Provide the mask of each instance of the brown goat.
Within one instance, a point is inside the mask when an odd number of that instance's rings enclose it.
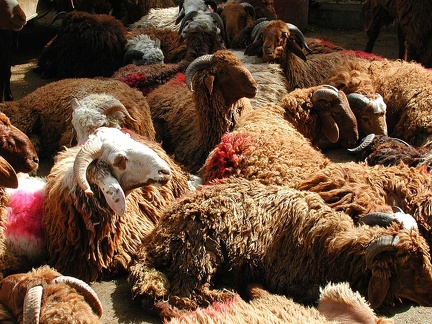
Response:
[[[3,304],[14,316],[17,321],[24,323],[37,323],[41,324],[58,323],[101,323],[102,305],[95,292],[85,283],[72,277],[63,276],[56,271],[46,266],[42,266],[27,273],[22,273],[11,275],[3,279],[0,283],[0,304]]]
[[[386,228],[377,226],[355,225],[350,216],[330,208],[316,193],[295,190],[285,186],[264,185],[257,181],[232,178],[217,184],[213,183],[187,195],[170,206],[153,230],[146,238],[136,262],[132,267],[129,278],[134,299],[142,299],[143,305],[169,314],[170,308],[163,305],[165,300],[171,306],[190,310],[232,297],[231,289],[241,291],[249,284],[257,281],[272,293],[287,295],[301,303],[315,303],[319,297],[319,288],[329,282],[349,282],[351,288],[364,295],[374,310],[384,306],[392,306],[401,299],[407,299],[424,306],[432,306],[432,268],[428,246],[425,240],[417,231],[402,229],[398,223]]]

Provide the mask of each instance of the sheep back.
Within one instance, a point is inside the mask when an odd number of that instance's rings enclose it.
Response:
[[[72,112],[71,103],[72,98],[81,99],[90,94],[99,93],[110,94],[124,105],[135,120],[130,120],[126,118],[124,127],[128,128],[145,137],[151,139],[155,139],[155,133],[147,101],[140,91],[131,88],[123,82],[110,79],[97,79],[77,78],[56,81],[39,88],[19,100],[9,103],[0,104],[0,109],[9,116],[12,123],[29,136],[33,140],[40,145],[38,153],[40,157],[51,157],[64,146],[69,147],[75,144],[75,139],[70,121]]]

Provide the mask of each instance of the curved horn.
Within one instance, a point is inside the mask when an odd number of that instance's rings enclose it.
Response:
[[[225,43],[227,42],[227,40],[225,34],[225,29],[224,24],[219,14],[215,12],[211,12],[210,14],[216,23],[219,27],[218,27],[220,31],[221,36]]]
[[[387,106],[384,101],[382,96],[380,94],[376,94],[376,98],[372,100],[370,100],[370,102],[372,109],[373,113],[376,113],[374,114],[385,112],[387,108]]]
[[[374,213],[369,213],[365,215],[359,219],[358,223],[367,225],[372,226],[388,227],[389,226],[393,223],[393,221],[397,220],[394,214],[387,213],[381,212],[372,212]]]
[[[395,140],[403,144],[408,147],[411,147],[411,145],[403,140],[398,138],[392,138]]]
[[[175,25],[179,25],[177,24],[181,22],[185,15],[185,10],[183,4],[183,0],[179,5],[179,11],[177,17],[175,21]]]
[[[74,277],[66,276],[59,276],[52,281],[55,283],[60,283],[62,282],[67,284],[73,288],[84,297],[86,301],[91,307],[96,314],[100,317],[102,316],[103,308],[102,304],[94,290],[86,283],[83,281]]]
[[[133,121],[136,121],[130,114],[126,107],[119,101],[115,100],[114,105],[110,105],[108,104],[112,102],[110,101],[109,101],[101,108],[103,109],[102,113],[107,116],[109,116],[116,112],[120,112],[122,113],[128,118]]]
[[[367,248],[365,253],[366,263],[367,266],[370,270],[372,266],[374,258],[379,254],[383,252],[389,251],[392,252],[397,250],[397,245],[399,241],[399,237],[397,236],[384,236],[376,239],[372,241],[370,245]]]
[[[347,98],[350,105],[354,110],[354,108],[358,109],[362,109],[367,106],[370,102],[370,99],[364,95],[363,95],[359,93],[351,93],[347,95]]]
[[[251,32],[251,38],[252,42],[255,42],[261,37],[262,33],[263,30],[268,23],[269,21],[266,19],[263,20],[259,22],[257,22]]]
[[[178,34],[182,35],[183,30],[188,22],[192,20],[198,13],[197,11],[191,11],[184,17],[179,28]]]
[[[357,147],[350,149],[348,149],[348,151],[353,152],[359,152],[363,150],[371,144],[374,139],[376,135],[372,133],[363,138],[361,142]]]
[[[251,17],[252,17],[255,22],[256,19],[256,14],[255,9],[250,3],[246,2],[239,3]]]
[[[125,52],[123,61],[125,65],[128,64],[132,63],[134,59],[140,59],[143,57],[144,53],[141,51],[133,49],[130,49]]]
[[[92,161],[100,157],[102,153],[102,147],[103,143],[102,140],[97,137],[92,137],[85,143],[77,154],[74,162],[73,169],[74,176],[80,188],[87,194],[93,194],[93,193],[87,180],[86,173],[88,167]]]
[[[308,52],[312,52],[312,51],[308,46],[304,35],[297,26],[293,25],[294,24],[287,23],[288,28],[291,34],[293,34],[297,40],[301,48],[305,48]]]
[[[338,99],[338,91],[335,87],[328,85],[326,85],[322,88],[321,88],[314,92],[311,99],[313,104],[314,104],[319,100],[324,100],[328,102],[331,102]]]
[[[186,79],[186,83],[188,87],[191,91],[193,91],[192,86],[192,79],[195,73],[201,70],[206,69],[210,66],[212,58],[213,58],[213,54],[206,54],[208,55],[204,55],[197,58],[189,64],[185,72]]]
[[[23,315],[23,324],[38,324],[39,322],[41,307],[42,301],[43,287],[39,285],[31,288],[27,291],[25,296],[23,308],[24,308]]]

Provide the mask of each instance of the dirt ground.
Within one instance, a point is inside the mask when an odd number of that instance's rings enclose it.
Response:
[[[36,22],[28,26],[21,32],[19,48],[16,55],[12,72],[12,92],[17,100],[42,85],[46,84],[53,80],[44,80],[33,70],[36,66],[38,57],[42,48],[53,35],[52,29],[40,25]],[[159,319],[145,314],[139,305],[135,305],[131,302],[129,288],[125,278],[119,278],[115,280],[93,283],[93,287],[101,299],[104,306],[104,313],[102,319],[104,323],[160,323]],[[305,37],[313,37],[322,38],[348,49],[363,50],[366,43],[366,36],[362,30],[342,30],[328,29],[316,26],[308,26],[304,31]],[[393,317],[396,323],[426,324],[432,322],[432,309],[423,307],[413,307],[401,312]],[[397,58],[397,38],[393,28],[383,30],[376,44],[375,53],[392,59]],[[334,152],[333,156],[335,160],[343,161],[346,157],[342,152]],[[42,163],[39,175],[45,175],[49,170],[49,165]]]

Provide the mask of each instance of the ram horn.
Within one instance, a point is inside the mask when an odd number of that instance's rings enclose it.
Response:
[[[87,169],[91,162],[101,156],[103,151],[102,148],[103,144],[102,140],[97,137],[91,137],[81,148],[77,154],[74,163],[73,168],[73,172],[75,179],[82,190],[87,194],[93,194],[87,179],[86,175]]]
[[[40,320],[40,316],[42,300],[43,287],[39,285],[29,288],[27,291],[24,299],[23,310],[24,308],[23,315],[23,324],[38,324]]]
[[[363,150],[370,145],[376,136],[376,135],[372,133],[373,134],[368,134],[367,136],[363,138],[361,142],[358,146],[354,148],[348,149],[348,151],[353,152],[359,152]]]
[[[123,62],[126,65],[132,63],[134,59],[142,59],[144,53],[141,51],[133,49],[130,49],[125,52]]]
[[[314,104],[319,100],[324,100],[328,102],[332,102],[333,101],[338,100],[338,89],[334,87],[329,85],[325,85],[324,87],[319,89],[314,92],[311,99],[313,104]]]
[[[257,21],[251,32],[251,37],[252,43],[258,41],[262,34],[262,32],[266,25],[268,24],[269,20],[266,19],[268,18],[260,18],[262,19],[261,21]]]
[[[178,34],[181,35],[183,31],[183,30],[188,22],[192,20],[198,13],[197,11],[191,11],[184,17],[179,28]]]
[[[103,308],[102,304],[99,298],[95,292],[88,284],[81,280],[77,278],[69,276],[59,276],[52,281],[55,283],[65,283],[76,290],[80,294],[84,297],[86,301],[91,307],[95,313],[100,317],[102,316]]]
[[[116,100],[110,100],[105,103],[101,108],[103,110],[102,113],[107,116],[109,116],[116,112],[120,112],[124,114],[127,118],[133,121],[137,120],[131,116],[129,112],[126,108],[119,100],[115,99]]]
[[[225,43],[227,42],[226,36],[225,33],[225,29],[223,21],[219,14],[215,12],[210,13],[210,14],[215,22],[216,20],[216,24],[217,24],[220,31],[221,36]]]
[[[370,99],[364,95],[359,93],[351,93],[347,95],[348,100],[353,109],[357,109],[358,110],[362,109],[368,105],[372,104],[371,103],[371,99]]]
[[[383,252],[393,252],[397,250],[397,245],[399,241],[399,236],[385,236],[374,239],[367,248],[365,254],[367,268],[371,269],[373,264],[374,258],[379,254]]]
[[[186,79],[186,83],[188,87],[191,91],[193,91],[192,84],[192,79],[195,73],[201,70],[202,70],[206,69],[210,67],[213,56],[213,54],[207,54],[197,58],[189,64],[185,72]]]
[[[411,147],[411,145],[403,140],[399,138],[392,138],[395,140],[403,144],[408,147]]]
[[[381,212],[372,212],[374,213],[369,213],[361,217],[358,221],[359,224],[365,224],[371,226],[375,226],[386,227],[390,226],[393,222],[397,220],[394,214]]]
[[[254,8],[251,4],[246,2],[239,3],[251,17],[252,17],[255,22],[256,19],[256,13]]]
[[[179,4],[179,11],[177,17],[175,21],[175,23],[177,26],[179,22],[180,23],[184,17],[185,16],[184,1],[181,1]]]
[[[288,23],[287,24],[288,28],[290,32],[290,33],[294,35],[301,48],[305,48],[310,54],[312,51],[308,46],[304,35],[298,27],[292,24]]]

